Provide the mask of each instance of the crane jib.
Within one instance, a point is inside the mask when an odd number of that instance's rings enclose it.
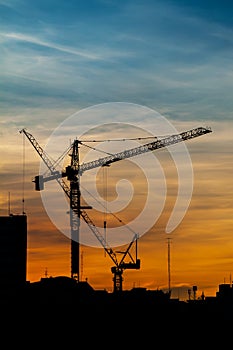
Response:
[[[107,166],[117,161],[133,157],[134,156],[161,148],[169,146],[173,144],[197,137],[207,133],[212,132],[211,128],[197,127],[199,128],[192,129],[184,132],[159,139],[156,138],[156,141],[127,150],[105,157],[86,163],[80,165],[79,171],[81,175],[84,171],[103,166]]]
[[[198,127],[181,133],[168,136],[160,139],[156,138],[156,141],[149,143],[130,149],[122,151],[121,152],[86,163],[80,164],[78,168],[72,170],[74,175],[79,173],[81,175],[85,171],[99,167],[109,166],[113,163],[121,160],[130,158],[135,156],[141,154],[158,149],[166,147],[190,139],[212,132],[211,128]],[[68,179],[70,172],[70,166],[66,167],[66,171],[61,173],[55,170],[49,162],[48,157],[42,149],[37,145],[36,149],[45,162],[51,173],[50,175],[45,177],[41,175],[36,176],[34,181],[36,190],[44,190],[44,183],[56,179],[57,181],[61,181],[61,178],[67,177]],[[30,142],[33,138],[34,145],[35,147],[35,141],[30,133]]]

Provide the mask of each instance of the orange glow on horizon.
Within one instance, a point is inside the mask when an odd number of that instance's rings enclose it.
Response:
[[[146,287],[152,289],[161,288],[168,289],[167,238],[171,237],[171,286],[175,294],[182,293],[193,285],[197,285],[199,293],[203,292],[207,295],[215,295],[218,285],[230,277],[233,266],[233,241],[232,237],[233,217],[233,194],[232,173],[233,155],[230,146],[233,137],[229,134],[229,140],[221,139],[217,132],[210,136],[205,136],[200,140],[189,141],[188,146],[193,163],[194,179],[193,193],[190,205],[182,221],[171,234],[165,234],[165,227],[174,205],[177,193],[177,173],[166,152],[160,152],[158,157],[163,164],[167,182],[167,195],[165,204],[162,214],[152,228],[139,239],[138,246],[138,253],[141,260],[141,269],[134,271],[125,271],[123,285],[126,290],[136,286]],[[25,210],[28,217],[28,252],[27,277],[29,281],[37,281],[44,276],[46,269],[49,276],[65,275],[70,276],[70,240],[55,227],[48,217],[41,201],[40,193],[34,191],[33,176],[37,174],[39,162],[34,161],[35,155],[31,149],[29,162],[26,167],[24,195],[25,201]],[[116,215],[127,224],[140,212],[145,203],[147,186],[145,176],[135,164],[125,161],[119,168],[116,164],[108,169],[108,202],[116,198],[116,183],[122,174],[132,183],[136,193],[129,205]],[[87,279],[94,288],[112,290],[112,275],[111,270],[112,262],[102,248],[95,248],[81,245],[81,253],[80,262],[82,279]],[[18,165],[11,167],[7,157],[1,160],[1,169],[4,179],[1,189],[1,202],[0,215],[7,215],[7,194],[11,189],[11,209],[14,214],[22,211],[22,167]],[[103,226],[104,213],[99,213],[96,209],[88,212],[93,219],[97,226]],[[103,175],[100,171],[97,178],[100,197],[104,197]],[[107,213],[107,228],[116,227],[122,225]],[[11,153],[9,148],[7,155]],[[12,172],[12,176],[7,175]]]

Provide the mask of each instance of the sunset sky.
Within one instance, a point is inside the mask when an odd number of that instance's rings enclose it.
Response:
[[[141,263],[141,270],[125,270],[123,288],[130,289],[135,286],[151,289],[168,289],[168,237],[170,242],[170,280],[173,297],[188,298],[188,289],[194,285],[198,286],[197,295],[215,295],[219,284],[231,281],[233,270],[233,100],[233,25],[232,18],[233,4],[228,1],[143,0],[56,1],[0,0],[0,39],[1,43],[0,68],[1,101],[0,106],[0,215],[19,214],[25,211],[28,217],[28,250],[27,277],[29,281],[38,281],[47,272],[49,276],[70,275],[70,239],[55,224],[48,213],[45,205],[47,193],[51,194],[55,204],[58,183],[45,185],[45,190],[41,192],[34,191],[33,177],[38,175],[42,166],[40,157],[30,143],[19,131],[24,128],[35,137],[41,147],[48,149],[48,154],[54,159],[60,156],[76,136],[85,135],[89,140],[95,138],[99,140],[161,136],[175,130],[181,132],[198,127],[211,127],[212,132],[185,142],[186,158],[177,165],[185,175],[181,181],[186,190],[193,181],[192,197],[187,209],[185,199],[177,214],[181,213],[180,220],[171,232],[167,232],[166,228],[178,195],[177,166],[171,159],[180,155],[182,150],[178,145],[173,145],[174,154],[166,148],[154,152],[155,164],[149,154],[139,156],[138,164],[127,160],[117,162],[105,170],[101,169],[97,172],[97,188],[105,206],[110,207],[111,201],[115,200],[115,217],[97,210],[87,211],[91,218],[101,226],[107,216],[107,226],[120,225],[113,221],[116,217],[128,224],[142,211],[147,195],[148,175],[156,189],[154,205],[137,226],[140,237],[138,244],[138,252]],[[94,288],[112,290],[113,286],[111,268],[112,262],[102,249],[93,243],[81,245],[81,278],[88,281]],[[90,159],[98,159],[112,153],[142,144],[142,140],[121,142],[87,143],[90,147],[100,148],[100,153],[84,147],[86,152],[90,151]],[[61,210],[58,215],[64,227],[69,216]],[[92,181],[85,172],[82,176],[85,185],[82,194]],[[155,217],[153,224],[146,232],[142,232],[145,223]],[[116,187],[121,191],[122,202],[117,200]],[[193,172],[193,178],[187,175],[190,164]],[[82,231],[84,235],[89,229],[82,223]],[[127,205],[127,195],[131,195],[132,200]],[[80,160],[86,162],[84,152]]]

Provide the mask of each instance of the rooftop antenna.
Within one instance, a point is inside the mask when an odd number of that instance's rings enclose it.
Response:
[[[11,210],[10,205],[10,192],[8,192],[8,215],[11,215],[11,211],[10,208]]]
[[[81,270],[80,279],[82,282],[83,278],[83,249],[81,252]]]
[[[45,274],[44,272],[45,278],[48,278],[48,270],[46,266],[45,270]]]

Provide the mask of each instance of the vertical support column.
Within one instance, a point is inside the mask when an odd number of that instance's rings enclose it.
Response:
[[[69,170],[68,180],[70,180],[70,215],[71,237],[71,278],[75,278],[79,283],[80,277],[80,245],[79,240],[80,222],[81,210],[80,206],[81,198],[80,185],[79,162],[79,142],[75,139],[73,146],[71,157],[71,164]]]

